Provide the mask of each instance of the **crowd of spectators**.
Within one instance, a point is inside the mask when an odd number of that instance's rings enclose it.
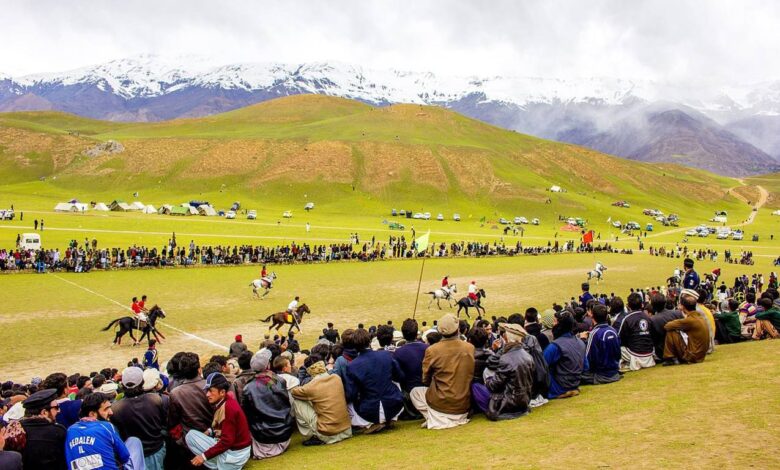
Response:
[[[740,276],[732,289],[712,278],[699,283],[691,260],[687,258],[684,284],[631,290],[625,299],[613,294],[591,294],[589,284],[583,284],[581,295],[541,311],[531,307],[507,317],[479,318],[471,324],[448,313],[430,325],[407,318],[398,331],[391,322],[366,328],[362,323],[340,332],[330,323],[310,349],[302,350],[295,336],[267,338],[253,351],[239,334],[226,352],[204,361],[195,352],[177,352],[159,369],[158,353],[153,342],[142,362],[132,361],[122,371],[108,368],[85,375],[57,373],[24,384],[3,382],[0,412],[0,469],[118,468],[131,462],[133,469],[176,469],[202,465],[218,469],[240,469],[251,459],[268,459],[286,451],[298,432],[303,446],[331,445],[358,434],[372,434],[392,429],[396,420],[418,420],[423,429],[445,429],[467,424],[478,413],[490,420],[517,419],[552,400],[570,398],[589,391],[582,386],[613,383],[638,370],[657,365],[700,364],[720,344],[780,337],[780,300],[776,276],[771,276],[767,289],[761,293],[763,275]]]

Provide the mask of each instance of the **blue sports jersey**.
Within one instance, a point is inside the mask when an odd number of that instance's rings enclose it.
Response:
[[[81,420],[70,427],[67,432],[65,446],[66,459],[70,470],[91,470],[96,469],[119,470],[118,460],[122,465],[129,460],[129,452],[112,424],[106,421],[95,421]]]

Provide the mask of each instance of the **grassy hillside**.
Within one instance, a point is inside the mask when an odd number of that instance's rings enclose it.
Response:
[[[713,208],[743,209],[738,200],[725,191],[739,183],[709,173],[668,164],[654,165],[624,160],[575,146],[546,141],[494,127],[438,107],[400,105],[378,108],[345,99],[311,95],[282,98],[215,116],[155,123],[114,123],[91,120],[56,112],[0,114],[0,175],[6,183],[26,184],[46,175],[54,193],[79,194],[82,199],[113,198],[112,194],[138,191],[173,198],[207,197],[217,201],[244,198],[282,207],[306,198],[335,210],[385,213],[391,207],[416,209],[422,205],[431,212],[491,213],[506,216],[547,217],[556,214],[576,215],[600,221],[616,216],[611,201],[627,199],[636,207],[657,207],[667,212],[687,213],[698,218],[709,216]],[[109,139],[121,141],[124,152],[93,157],[84,156],[83,151]],[[552,185],[560,185],[569,192],[554,195],[546,190]],[[627,220],[639,218],[618,213]]]

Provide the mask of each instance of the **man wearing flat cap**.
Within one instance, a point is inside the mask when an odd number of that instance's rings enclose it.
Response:
[[[664,365],[676,365],[682,363],[696,363],[704,361],[709,347],[709,334],[705,319],[697,309],[697,302],[699,295],[694,289],[683,289],[680,296],[680,309],[686,318],[669,321],[664,327],[667,332],[664,347]]]
[[[469,423],[468,414],[471,402],[471,382],[475,365],[474,346],[459,339],[459,321],[453,314],[446,314],[438,322],[438,332],[443,336],[442,340],[426,349],[422,369],[424,387],[415,387],[410,394],[411,401],[425,419],[423,426],[429,429],[445,429]]]
[[[45,389],[35,393],[23,401],[25,416],[20,422],[26,434],[26,444],[22,450],[23,464],[23,469],[57,470],[66,468],[64,448],[65,450],[66,427],[56,423],[56,417],[59,411],[58,398],[58,389]]]

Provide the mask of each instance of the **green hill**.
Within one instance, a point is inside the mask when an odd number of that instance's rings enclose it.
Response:
[[[91,120],[56,112],[0,113],[0,175],[6,183],[25,183],[43,176],[56,178],[52,184],[66,192],[89,187],[95,194],[121,190],[142,190],[156,194],[189,195],[196,191],[218,199],[225,192],[284,206],[293,195],[314,195],[319,203],[350,210],[385,210],[389,207],[418,207],[423,202],[443,212],[490,208],[497,213],[521,213],[530,217],[560,213],[604,220],[615,211],[609,204],[623,198],[636,206],[657,207],[665,211],[709,216],[713,207],[728,209],[743,208],[726,190],[738,184],[735,180],[680,166],[668,164],[646,164],[617,158],[576,146],[547,141],[494,127],[442,108],[413,105],[397,105],[379,108],[344,99],[313,95],[302,95],[278,99],[219,115],[154,123],[116,123]],[[119,140],[125,151],[88,157],[83,152],[106,140]],[[560,185],[567,193],[549,193],[551,185]]]

